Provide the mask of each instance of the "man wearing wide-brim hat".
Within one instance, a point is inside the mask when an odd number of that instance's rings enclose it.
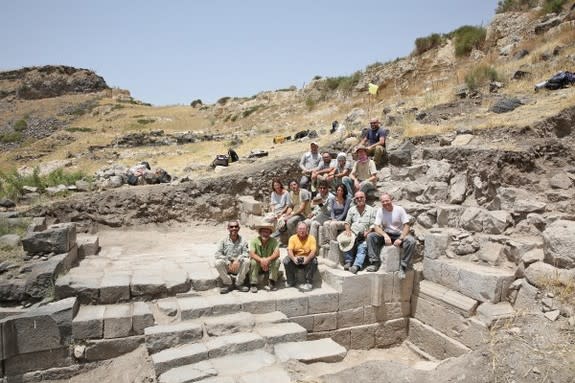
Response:
[[[375,209],[366,204],[365,194],[359,190],[355,195],[355,205],[349,209],[345,222],[345,231],[338,236],[338,241],[340,248],[344,253],[344,269],[349,271],[355,274],[363,268],[367,252],[367,244],[365,240],[372,229],[375,221]],[[349,242],[344,241],[348,236]]]
[[[360,146],[365,146],[367,150],[368,155],[373,156],[374,162],[378,168],[382,167],[384,164],[386,145],[386,141],[388,133],[388,130],[382,127],[379,119],[375,118],[370,120],[370,127],[366,129],[363,137],[359,145]]]
[[[250,264],[250,291],[255,294],[258,290],[259,275],[263,273],[268,275],[268,282],[267,289],[274,292],[277,288],[277,282],[279,275],[280,260],[279,243],[277,239],[270,237],[275,227],[270,223],[262,222],[255,225],[255,230],[260,234],[249,243],[249,254],[251,259]]]
[[[375,189],[377,178],[377,171],[375,162],[368,157],[368,153],[366,147],[362,146],[358,146],[355,151],[357,159],[351,171],[350,176],[354,184],[355,191],[361,191],[365,193],[371,190]]]

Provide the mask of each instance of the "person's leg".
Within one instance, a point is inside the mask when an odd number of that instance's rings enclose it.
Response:
[[[253,287],[254,286],[258,284],[258,280],[259,274],[261,271],[261,266],[256,260],[252,259],[250,261],[250,273],[249,271],[250,279],[250,283]]]
[[[384,165],[384,154],[385,150],[383,146],[381,145],[377,145],[374,149],[374,161],[378,169]]]
[[[270,263],[269,268],[269,280],[274,282],[274,283],[278,281],[279,277],[279,270],[281,262],[280,258],[276,259]]]
[[[310,176],[306,175],[302,175],[302,176],[300,179],[300,187],[305,189],[308,190],[309,190],[310,179],[311,175]]]
[[[380,256],[380,252],[382,247],[385,243],[384,237],[374,232],[368,234],[366,241],[367,243],[367,249],[368,259],[371,264],[375,265],[379,265],[381,262]]]
[[[310,229],[310,235],[312,235],[316,240],[316,245],[317,243],[320,247],[321,245],[319,242],[319,230],[320,224],[319,222],[315,220],[311,220],[309,225]],[[306,224],[307,222],[309,220],[306,220]]]
[[[250,269],[250,260],[248,259],[244,259],[241,263],[237,274],[236,285],[237,286],[243,286],[247,275]]]
[[[357,247],[357,251],[355,259],[353,265],[353,267],[357,267],[358,270],[362,270],[364,262],[366,257],[367,249],[367,245],[366,241],[362,241],[364,242],[359,243]]]
[[[346,187],[348,196],[353,196],[354,194],[354,184],[353,180],[349,177],[348,176],[344,176],[342,179],[342,184]]]
[[[215,263],[215,267],[218,273],[223,284],[230,287],[232,286],[233,282],[228,272],[228,268],[229,262],[226,260],[218,259]]]
[[[314,275],[317,270],[318,266],[318,262],[316,257],[312,261],[305,266],[305,279],[306,283],[312,285],[313,283],[313,279]]]
[[[403,268],[408,269],[410,266],[412,261],[413,255],[415,248],[416,242],[414,237],[410,235],[408,235],[404,240],[402,244],[403,253],[402,257],[401,264]]]
[[[294,286],[295,286],[295,280],[296,266],[292,260],[288,257],[285,257],[282,262],[283,262],[284,267],[286,275],[286,282],[289,287]]]
[[[295,215],[290,217],[287,221],[287,230],[288,236],[295,234],[297,226],[298,223],[304,219],[305,218],[300,215]]]
[[[351,249],[351,250],[344,252],[344,269],[346,269],[346,270],[353,264],[354,260],[354,253],[355,249]]]
[[[375,185],[370,181],[366,180],[360,183],[360,191],[367,195],[369,191],[373,190],[375,189]]]

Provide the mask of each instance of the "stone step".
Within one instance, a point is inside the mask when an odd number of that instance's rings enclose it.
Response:
[[[425,257],[423,261],[423,274],[425,279],[456,291],[468,297],[481,302],[487,302],[496,303],[506,299],[510,285],[515,279],[514,272],[494,267],[486,266],[460,260],[444,258],[433,259]]]
[[[158,325],[146,328],[144,332],[145,334],[145,340],[147,349],[150,354],[154,353],[186,343],[196,342],[203,338],[204,329],[201,323],[189,321],[179,323],[167,325]]]
[[[262,350],[252,351],[231,355],[173,368],[161,374],[158,378],[158,383],[183,383],[200,381],[212,377],[217,377],[219,381],[225,381],[226,378],[233,378],[257,372],[263,369],[267,369],[273,366],[277,361],[274,355]]]
[[[471,351],[471,349],[462,343],[449,337],[441,332],[415,318],[410,318],[409,323],[409,331],[408,340],[426,353],[437,359],[442,360],[451,357],[457,357]]]
[[[267,344],[274,344],[286,342],[306,341],[307,333],[306,329],[297,323],[285,322],[283,323],[264,323],[260,324],[254,328],[254,332],[264,338]]]
[[[304,363],[326,362],[328,363],[339,362],[346,356],[347,350],[330,338],[324,338],[324,339],[296,342],[281,343],[274,346],[274,352],[277,358],[282,362],[290,360],[297,360]]]
[[[470,317],[474,315],[479,302],[460,293],[444,286],[427,280],[423,280],[419,284],[416,295],[432,302],[443,306],[452,311],[458,312],[460,314],[465,317]]]

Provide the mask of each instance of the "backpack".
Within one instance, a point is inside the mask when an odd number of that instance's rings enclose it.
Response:
[[[216,156],[212,163],[212,167],[221,166],[228,166],[229,159],[228,155],[224,155],[218,154],[220,155],[216,155]]]
[[[230,148],[228,151],[228,155],[230,160],[230,162],[234,162],[239,161],[239,157],[235,150]]]

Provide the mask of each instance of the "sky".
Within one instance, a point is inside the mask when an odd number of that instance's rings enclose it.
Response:
[[[199,99],[204,103],[213,103],[222,97],[249,97],[263,91],[303,86],[317,76],[347,76],[376,62],[384,62],[409,55],[413,51],[415,39],[435,33],[448,33],[463,25],[486,26],[494,16],[498,0],[347,0],[188,0],[139,1],[101,0],[88,2],[75,0],[19,0],[3,2],[0,20],[0,71],[30,66],[64,65],[93,70],[111,86],[129,90],[134,98],[157,106],[183,104]]]

